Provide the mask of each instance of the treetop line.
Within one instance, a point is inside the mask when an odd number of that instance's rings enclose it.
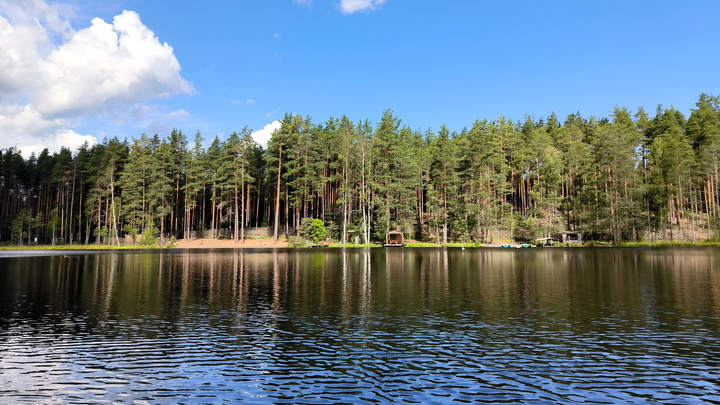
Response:
[[[273,238],[294,235],[306,218],[320,219],[327,227],[328,237],[344,243],[357,236],[364,243],[384,240],[387,231],[401,230],[411,239],[436,242],[485,242],[505,238],[524,240],[553,237],[563,231],[580,231],[587,240],[604,240],[614,242],[657,239],[717,239],[720,234],[720,168],[720,98],[702,93],[688,118],[674,108],[658,108],[652,118],[641,108],[634,113],[617,106],[609,118],[597,119],[570,114],[562,122],[553,114],[545,120],[521,122],[478,120],[468,129],[451,133],[444,125],[436,132],[410,130],[388,109],[375,126],[368,121],[353,122],[345,116],[318,124],[301,115],[286,114],[264,150],[255,143],[247,127],[223,140],[216,137],[206,149],[199,131],[191,144],[182,132],[174,129],[168,137],[142,135],[128,142],[113,138],[92,146],[86,144],[74,152],[66,148],[51,154],[46,150],[25,160],[15,148],[0,150],[0,243],[132,243],[137,240],[208,237],[246,239],[246,228],[268,227]]]

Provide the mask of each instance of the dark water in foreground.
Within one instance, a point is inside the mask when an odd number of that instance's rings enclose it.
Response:
[[[426,249],[396,248],[364,250],[190,251],[110,252],[17,258],[0,251],[0,403],[6,403],[341,403],[606,403],[675,404],[720,403],[720,249]]]

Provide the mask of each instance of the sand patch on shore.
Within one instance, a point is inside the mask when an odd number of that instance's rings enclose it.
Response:
[[[223,239],[203,238],[188,240],[182,239],[177,241],[175,248],[185,249],[202,248],[206,249],[225,248],[284,248],[289,247],[286,238],[279,238],[278,242],[274,243],[272,239],[261,238],[259,239],[250,239],[240,240],[237,244],[231,239]]]

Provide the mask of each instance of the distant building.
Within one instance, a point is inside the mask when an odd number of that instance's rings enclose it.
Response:
[[[583,242],[583,236],[582,232],[574,231],[566,231],[568,232],[563,232],[561,233],[562,243],[565,244],[582,244]]]

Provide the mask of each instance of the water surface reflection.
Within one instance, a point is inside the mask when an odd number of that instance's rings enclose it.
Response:
[[[715,249],[530,249],[516,250],[404,249],[185,251],[114,252],[34,257],[0,257],[0,402],[100,402],[205,403],[209,402],[292,403],[445,403],[449,402],[498,403],[720,403],[720,281],[720,255]]]

